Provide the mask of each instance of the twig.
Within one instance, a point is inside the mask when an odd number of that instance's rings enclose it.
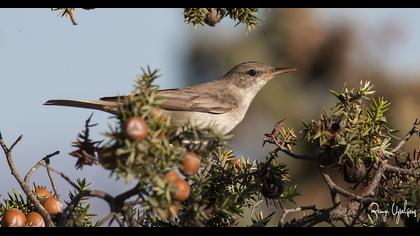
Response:
[[[329,222],[330,220],[330,212],[331,212],[333,208],[329,208],[327,209],[321,209],[317,211],[312,214],[299,219],[294,219],[290,222],[284,224],[284,227],[296,227],[309,226],[313,226],[319,223],[324,222]]]
[[[50,161],[48,160],[46,161],[47,173],[50,180],[51,185],[55,194],[55,195],[60,202],[61,202],[61,197],[56,186],[53,176],[52,176],[50,168],[51,168],[49,164],[50,164]]]
[[[97,190],[81,190],[77,184],[73,182],[70,178],[63,173],[52,168],[50,168],[51,171],[59,175],[63,178],[79,192],[76,196],[68,205],[63,212],[60,218],[59,223],[60,226],[65,224],[70,216],[74,208],[83,197],[94,197],[99,198],[107,202],[110,208],[111,213],[118,213],[118,212],[122,213],[124,217],[128,220],[131,226],[136,226],[137,224],[132,217],[130,210],[132,210],[122,205],[124,200],[142,191],[142,190],[138,188],[140,186],[137,185],[131,189],[114,197],[107,193],[103,191]],[[41,164],[46,167],[44,163]]]
[[[75,17],[75,9],[71,9],[68,13],[70,19],[73,25],[77,25],[77,23]]]
[[[398,167],[392,165],[386,164],[384,167],[385,171],[393,172],[394,173],[407,175],[414,176],[419,176],[419,173],[417,173],[412,169],[406,169]]]
[[[309,156],[296,154],[292,152],[291,152],[284,147],[282,146],[278,148],[280,149],[280,150],[289,156],[296,159],[301,160],[309,161],[314,162],[315,160],[314,158]]]
[[[62,172],[58,171],[51,167],[46,165],[46,163],[42,163],[41,165],[43,165],[46,169],[59,175],[65,180],[74,188],[80,193],[72,199],[72,200],[63,211],[60,216],[58,221],[58,225],[61,226],[65,226],[69,219],[74,208],[79,202],[83,196],[82,191],[76,183],[74,182],[67,176]]]
[[[143,197],[139,197],[138,199],[126,202],[125,205],[129,206],[133,206],[141,204],[145,202],[145,199]]]
[[[414,123],[413,122],[413,127],[411,129],[407,134],[398,144],[395,148],[390,151],[393,153],[394,153],[400,149],[401,149],[402,146],[410,139],[412,135],[419,132],[419,127],[418,127],[420,124],[420,120],[416,119]]]
[[[342,221],[346,226],[350,226],[349,218],[354,219],[358,212],[354,207],[359,206],[362,204],[352,201],[356,204],[349,204],[349,207],[344,207],[340,205],[331,207],[329,208],[316,210],[313,214],[303,217],[299,219],[294,219],[290,222],[287,223],[283,226],[288,227],[301,227],[303,226],[308,227],[316,225],[322,222],[326,222],[333,225],[332,221],[336,220]]]
[[[143,191],[142,190],[139,183],[132,188],[127,191],[120,194],[115,197],[115,201],[117,205],[121,204],[127,199]]]
[[[330,190],[334,191],[346,197],[349,197],[355,200],[363,202],[363,203],[370,202],[377,200],[379,200],[375,198],[371,198],[359,196],[348,191],[336,185],[329,175],[326,173],[325,169],[321,166],[319,166],[320,172]]]
[[[58,221],[58,225],[61,226],[68,226],[70,225],[66,225],[70,217],[73,210],[77,205],[79,203],[83,196],[82,192],[79,193],[79,194],[75,196],[63,211]]]
[[[18,142],[20,142],[20,141],[23,137],[23,135],[20,135],[11,146],[9,149],[9,152],[12,152],[13,148],[15,147]]]
[[[113,197],[109,194],[103,191],[97,190],[82,190],[84,191],[78,190],[80,191],[72,200],[64,210],[60,217],[58,226],[66,226],[66,224],[71,216],[73,210],[77,205],[83,197],[94,197],[99,198],[107,202],[110,207],[110,211],[113,212],[117,211],[117,209],[114,203],[114,197]]]
[[[25,176],[24,178],[24,182],[29,186],[29,182],[31,177],[36,170],[42,165],[45,165],[47,160],[52,157],[59,154],[59,151],[57,151],[53,153],[47,155],[35,164],[28,172]]]
[[[373,178],[369,184],[366,188],[366,190],[360,195],[365,196],[371,196],[375,194],[374,192],[375,190],[378,186],[385,172],[393,172],[393,173],[409,175],[414,176],[418,176],[419,174],[420,173],[415,173],[415,171],[410,169],[406,169],[394,166],[387,163],[387,160],[382,160],[384,161],[380,161],[378,169],[377,169]]]
[[[69,16],[70,20],[71,21],[73,25],[77,25],[77,23],[75,19],[75,9],[73,8],[57,8],[52,10],[61,10],[61,17],[65,16],[65,15]]]
[[[2,137],[1,132],[0,134],[0,144],[5,154],[11,173],[15,178],[19,184],[22,189],[30,200],[34,205],[36,210],[41,214],[46,224],[46,226],[53,227],[55,226],[50,216],[31,190],[27,183],[23,181],[15,165],[14,164],[12,156],[10,149],[6,146]],[[13,147],[21,140],[22,136],[18,136],[20,137],[13,143],[12,147]]]
[[[312,205],[308,206],[304,206],[296,208],[290,209],[284,209],[284,213],[283,213],[279,223],[280,224],[278,225],[283,227],[285,224],[285,220],[288,214],[302,211],[307,210],[312,210],[316,212],[317,211],[317,207],[316,209],[315,205]]]
[[[276,138],[272,136],[270,136],[270,139],[275,143],[279,150],[283,152],[289,156],[295,159],[302,160],[310,161],[314,162],[315,160],[315,158],[308,156],[304,155],[296,154],[288,150],[288,149],[278,142]]]
[[[83,195],[89,197],[94,197],[102,199],[107,202],[111,209],[111,211],[115,211],[116,209],[115,204],[114,202],[115,198],[109,194],[103,191],[99,190],[86,190],[82,192],[86,193]]]
[[[384,175],[385,167],[387,165],[387,161],[385,160],[379,162],[379,166],[375,173],[373,178],[368,185],[364,191],[361,195],[362,196],[373,196],[375,193],[376,188],[377,188],[380,181]]]
[[[113,215],[113,219],[115,219],[119,225],[121,227],[125,227],[124,223],[118,218],[118,214],[114,212],[112,213]]]
[[[71,185],[71,186],[79,191],[80,191],[80,189],[78,185],[74,182],[67,176],[64,173],[54,169],[55,168],[50,167],[49,170],[59,175]],[[47,167],[45,163],[44,163],[40,164],[45,167],[46,169]]]
[[[63,211],[63,212],[60,216],[58,225],[63,226],[65,225],[71,215],[71,214],[73,210],[77,205],[83,197],[88,196],[97,197],[102,199],[106,201],[109,205],[111,209],[111,212],[113,212],[115,208],[114,202],[114,198],[110,195],[109,194],[102,191],[94,190],[81,190],[78,185],[74,182],[67,176],[64,173],[47,166],[46,163],[42,163],[43,166],[53,172],[59,175],[65,180],[74,188],[79,192],[72,200]]]
[[[113,213],[111,213],[109,214],[101,219],[102,220],[97,221],[97,223],[93,226],[97,227],[100,227],[101,226],[112,219],[114,217]]]
[[[337,193],[337,192],[331,189],[330,188],[330,193],[332,201],[334,206],[336,206],[340,205],[341,201],[340,197]]]

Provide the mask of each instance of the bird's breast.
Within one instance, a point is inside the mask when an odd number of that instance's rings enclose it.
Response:
[[[182,126],[188,121],[190,121],[192,125],[202,128],[206,128],[210,127],[224,134],[226,134],[232,130],[237,124],[241,122],[244,116],[240,113],[238,109],[237,109],[221,114],[215,114],[199,112],[175,111],[164,110],[164,112],[168,114],[171,118],[171,125],[178,126]]]
[[[259,89],[253,89],[249,88],[251,89],[245,90],[237,91],[236,100],[238,103],[236,108],[227,112],[220,114],[215,114],[203,112],[183,111],[164,110],[171,118],[171,125],[178,126],[183,126],[188,120],[195,126],[205,128],[211,127],[212,128],[220,131],[221,133],[226,134],[232,130],[243,120],[252,101]],[[238,99],[238,95],[240,98]]]

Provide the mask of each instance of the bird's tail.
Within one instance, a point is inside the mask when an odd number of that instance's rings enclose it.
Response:
[[[48,100],[48,101],[44,103],[44,105],[48,105],[65,106],[81,108],[94,109],[103,111],[111,113],[116,113],[118,109],[118,103],[116,102],[107,101],[95,100],[63,100],[59,99],[61,100]]]

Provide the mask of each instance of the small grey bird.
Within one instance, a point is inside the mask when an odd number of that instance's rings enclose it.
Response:
[[[219,79],[183,88],[158,90],[158,95],[164,98],[161,106],[162,110],[171,117],[171,124],[177,126],[181,126],[188,120],[194,125],[201,127],[211,127],[218,130],[223,134],[226,134],[242,121],[253,99],[263,86],[274,77],[281,74],[297,70],[293,68],[277,68],[257,62],[244,62],[233,67],[232,69]],[[119,107],[118,96],[114,97],[104,97],[99,100],[49,100],[43,105],[56,105],[95,109],[115,114]]]

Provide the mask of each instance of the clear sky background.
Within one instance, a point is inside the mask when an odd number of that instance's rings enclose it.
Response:
[[[73,178],[86,177],[92,182],[92,188],[98,188],[116,194],[124,189],[124,184],[109,184],[116,182],[107,179],[109,172],[96,167],[87,167],[82,171],[73,169],[76,160],[67,154],[74,149],[70,145],[78,133],[83,127],[85,119],[92,113],[88,110],[47,106],[41,105],[47,100],[57,98],[75,99],[80,98],[93,99],[105,96],[128,93],[141,66],[149,65],[153,68],[160,68],[162,77],[157,81],[162,88],[184,86],[182,66],[183,59],[193,34],[206,33],[215,33],[231,40],[246,40],[243,27],[233,27],[234,23],[227,19],[215,28],[205,27],[194,28],[184,24],[182,9],[97,9],[89,11],[77,10],[77,20],[80,25],[74,26],[66,19],[58,17],[56,12],[52,12],[48,9],[0,9],[0,131],[9,145],[18,135],[23,134],[24,138],[14,151],[14,159],[22,175],[36,162],[47,154],[58,150],[62,153],[51,161],[55,168],[63,171]],[[391,73],[400,73],[419,72],[418,65],[420,58],[420,10],[416,9],[355,10],[319,9],[320,20],[326,20],[332,23],[347,18],[361,25],[361,32],[374,30],[378,24],[396,21],[403,22],[404,37],[387,54],[378,54]],[[3,154],[0,154],[0,194],[4,195],[13,187],[18,189],[17,183],[10,174]],[[106,131],[111,122],[107,113],[95,112],[93,121],[100,124],[92,130],[93,139],[102,139],[101,132]],[[44,170],[40,170],[33,177],[37,184],[50,186]],[[94,200],[92,209],[102,215],[108,211],[107,204]],[[66,197],[70,188],[64,181],[57,177],[61,194]],[[375,48],[376,41],[371,41],[369,47]]]

